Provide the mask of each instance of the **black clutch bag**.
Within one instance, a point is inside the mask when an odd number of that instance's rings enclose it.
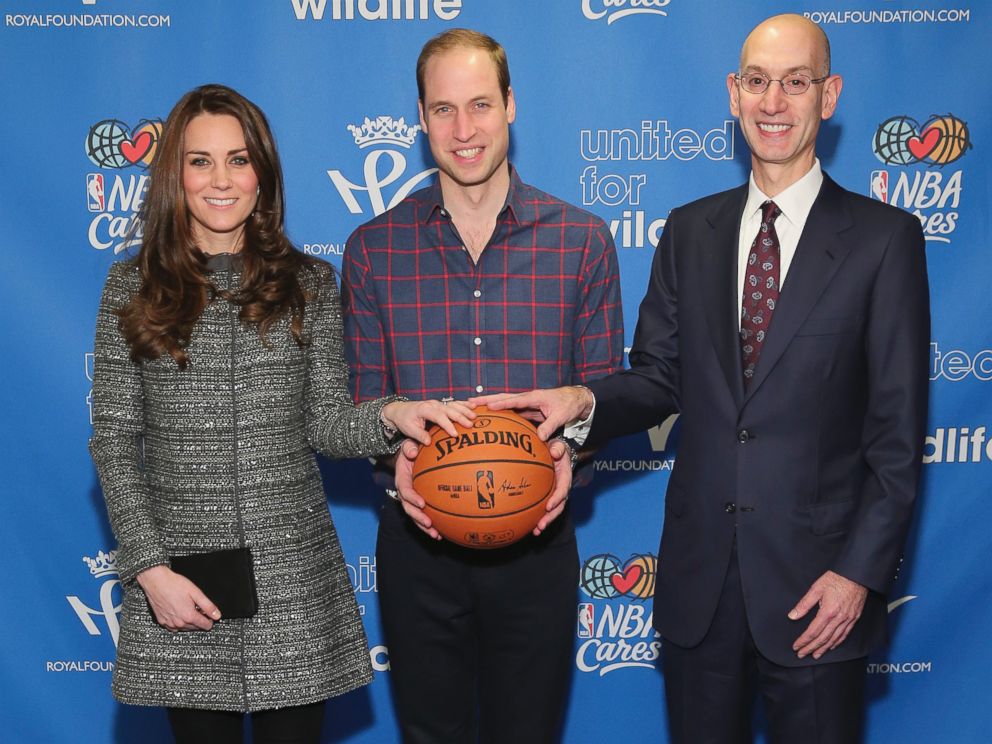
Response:
[[[224,619],[252,617],[257,612],[258,602],[251,553],[249,548],[237,548],[174,557],[170,560],[172,570],[188,578],[218,607]]]

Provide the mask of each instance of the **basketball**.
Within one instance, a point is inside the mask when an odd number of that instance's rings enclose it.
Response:
[[[432,445],[422,447],[413,465],[413,486],[426,502],[425,511],[440,534],[446,539],[463,546],[474,548],[496,548],[509,545],[528,535],[546,512],[545,503],[554,486],[553,461],[545,443],[540,440],[534,426],[513,411],[492,411],[480,406],[470,428],[455,424],[459,436],[453,438],[437,425],[431,429]]]
[[[972,147],[966,123],[952,115],[940,116],[934,115],[921,130],[925,132],[933,128],[942,134],[928,157],[935,163],[945,165],[955,161],[961,157],[967,149]]]

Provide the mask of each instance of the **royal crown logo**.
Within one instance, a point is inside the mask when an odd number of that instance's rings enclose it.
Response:
[[[93,557],[83,556],[82,560],[89,568],[90,573],[96,578],[100,578],[107,575],[119,573],[116,564],[117,550],[112,550],[107,553],[101,550]]]
[[[102,620],[115,646],[119,636],[119,619],[123,604],[117,598],[121,595],[119,573],[116,563],[118,550],[114,549],[109,551],[100,550],[94,557],[83,556],[82,561],[88,567],[90,575],[97,579],[104,579],[100,585],[98,596],[99,603],[98,607],[90,607],[77,595],[67,595],[66,600],[89,635],[98,636],[103,634],[96,621]]]
[[[410,149],[421,129],[420,125],[407,126],[404,116],[394,120],[390,115],[380,115],[373,120],[367,117],[361,125],[348,125],[347,129],[352,133],[356,145],[360,148],[364,148],[374,145],[393,144]]]
[[[327,170],[327,174],[350,213],[363,214],[365,210],[358,200],[358,196],[365,196],[373,215],[379,215],[396,205],[408,196],[411,191],[436,172],[437,168],[428,168],[406,179],[407,161],[403,152],[397,148],[410,149],[421,129],[419,125],[407,125],[403,117],[394,118],[388,115],[380,115],[373,118],[365,117],[363,123],[348,125],[347,129],[352,134],[355,144],[361,149],[368,148],[362,168],[364,183],[351,181],[338,169]]]

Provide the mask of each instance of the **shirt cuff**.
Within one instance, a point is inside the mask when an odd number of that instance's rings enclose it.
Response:
[[[596,403],[594,394],[590,391],[593,401],[590,413],[585,419],[565,426],[563,432],[563,437],[574,441],[577,446],[581,447],[585,442],[588,436],[592,423],[595,412]]]

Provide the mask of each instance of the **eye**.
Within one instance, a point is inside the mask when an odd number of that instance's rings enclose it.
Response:
[[[438,106],[434,108],[433,113],[436,115],[444,115],[450,112],[451,110],[449,106]]]
[[[209,161],[203,157],[196,156],[189,160],[189,165],[193,167],[201,167],[209,165]]]
[[[805,89],[808,83],[803,76],[793,75],[794,76],[789,76],[784,79],[784,84],[788,89],[800,91]]]
[[[485,110],[490,108],[492,106],[487,102],[483,101],[479,101],[475,103],[475,108],[478,110]]]
[[[754,74],[746,76],[746,82],[748,85],[756,88],[765,86],[767,83],[767,79],[762,75]]]
[[[230,163],[237,166],[244,166],[249,164],[249,160],[247,155],[237,155],[231,158]]]

